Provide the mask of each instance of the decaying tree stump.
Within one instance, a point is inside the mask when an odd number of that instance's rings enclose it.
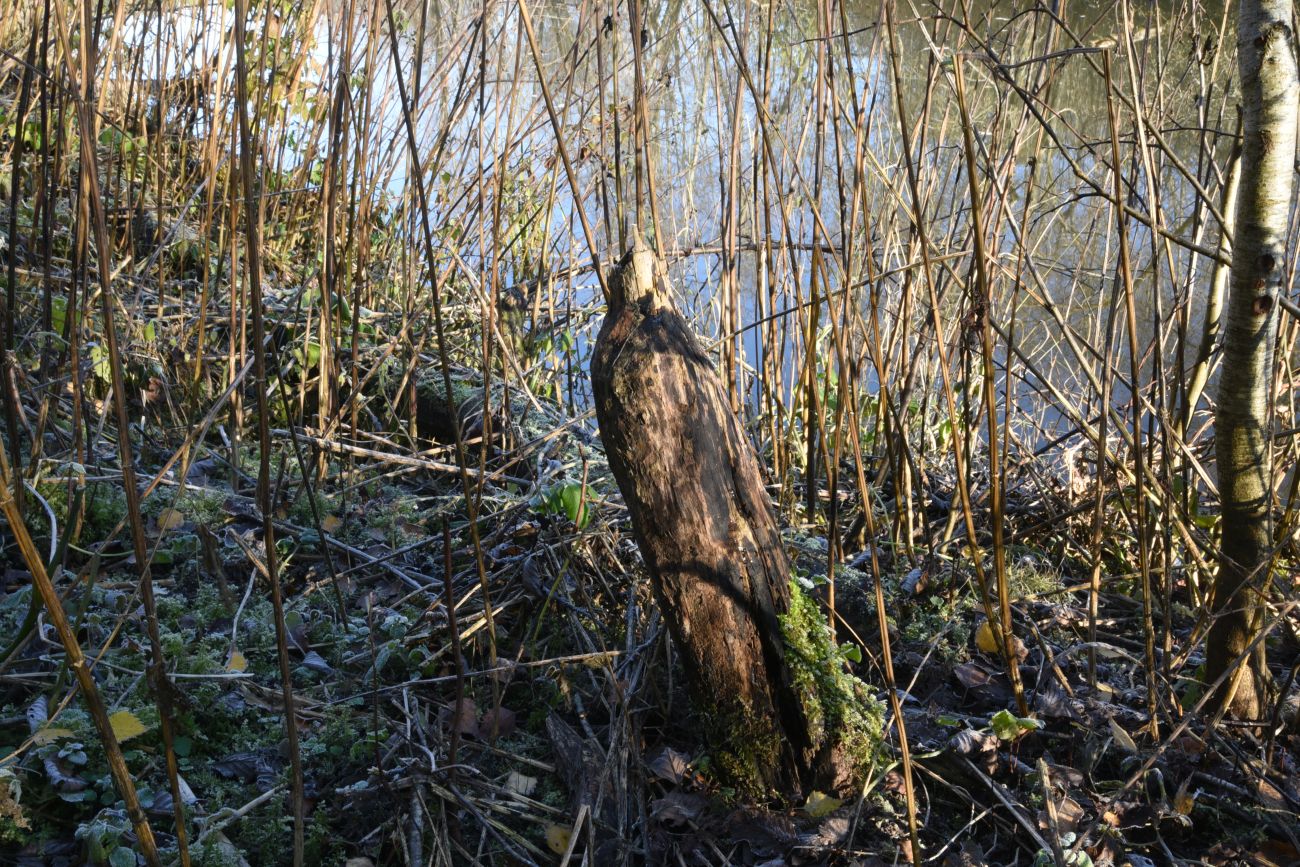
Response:
[[[591,368],[597,416],[606,454],[631,515],[634,531],[671,634],[679,650],[715,762],[736,787],[749,796],[798,798],[814,790],[845,789],[878,747],[880,712],[857,680],[848,676],[816,606],[802,595],[792,596],[790,567],[755,454],[728,403],[714,367],[668,295],[656,257],[638,240],[612,273],[610,306],[596,345]]]

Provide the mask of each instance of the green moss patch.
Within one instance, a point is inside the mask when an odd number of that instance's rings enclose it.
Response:
[[[830,744],[845,754],[856,776],[861,776],[881,758],[884,707],[871,694],[866,684],[848,671],[843,653],[834,643],[824,617],[817,604],[792,581],[789,611],[780,618],[787,661],[793,673],[794,683],[807,718],[814,747],[819,751]]]

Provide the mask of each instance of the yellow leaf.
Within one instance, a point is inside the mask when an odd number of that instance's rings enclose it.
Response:
[[[571,834],[571,829],[565,826],[554,824],[546,826],[545,835],[547,845],[554,854],[561,855],[568,851]]]
[[[157,520],[157,524],[160,530],[172,530],[181,526],[185,521],[185,515],[179,510],[172,508],[164,508],[159,514]]]
[[[989,621],[985,620],[980,625],[977,630],[975,639],[977,648],[982,652],[989,655],[997,655],[1001,651],[995,634]]]
[[[44,745],[66,737],[74,735],[73,731],[67,728],[47,727],[39,730],[33,734],[32,739],[33,743],[40,745]]]
[[[844,801],[827,795],[819,791],[812,791],[802,809],[810,818],[821,818],[827,816],[843,805]]]
[[[342,525],[342,519],[335,515],[330,514],[325,516],[321,520],[321,529],[327,533],[333,533],[339,529]]]
[[[232,672],[242,672],[246,671],[248,664],[246,657],[237,649],[232,649],[226,665],[226,670]]]
[[[123,710],[110,715],[109,720],[114,735],[120,743],[145,733],[148,729],[135,714],[129,711]]]

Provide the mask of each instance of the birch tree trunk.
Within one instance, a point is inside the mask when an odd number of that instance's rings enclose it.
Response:
[[[880,707],[847,672],[815,603],[790,588],[791,570],[756,458],[710,360],[662,287],[660,264],[638,239],[611,276],[609,308],[592,357],[592,382],[602,442],[628,509],[655,594],[685,669],[695,705],[719,774],[747,796],[795,800],[814,789],[846,791],[865,765],[876,758],[881,724]]]
[[[1222,513],[1221,559],[1210,603],[1214,620],[1207,639],[1207,677],[1211,682],[1230,669],[1263,628],[1272,537],[1272,473],[1269,412],[1280,294],[1284,289],[1286,238],[1296,152],[1297,102],[1299,98],[1291,0],[1241,0],[1238,19],[1237,48],[1243,107],[1243,146],[1219,397],[1215,415],[1216,453]],[[1239,719],[1258,719],[1263,712],[1266,681],[1263,641],[1217,695],[1217,703]]]

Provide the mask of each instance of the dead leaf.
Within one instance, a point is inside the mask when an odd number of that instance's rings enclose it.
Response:
[[[556,824],[546,825],[545,836],[548,848],[556,855],[563,855],[568,849],[572,830],[568,827]]]
[[[1084,813],[1083,807],[1075,800],[1067,796],[1056,803],[1056,830],[1063,834],[1069,832],[1076,832]],[[1051,818],[1046,810],[1040,810],[1037,815],[1038,827],[1042,830],[1052,830]]]
[[[226,664],[226,670],[230,672],[243,672],[247,670],[248,662],[245,656],[237,649],[232,649]]]
[[[18,777],[11,770],[6,768],[0,775],[0,819],[5,819],[13,825],[20,829],[26,829],[30,828],[29,820],[25,817],[20,803],[21,797],[21,784]]]
[[[478,713],[476,705],[472,699],[464,698],[456,705],[448,709],[449,724],[452,729],[462,735],[478,736]]]
[[[1262,867],[1292,867],[1300,862],[1300,853],[1291,842],[1274,839],[1265,842],[1253,855],[1252,860]]]
[[[74,733],[71,729],[55,727],[50,727],[37,730],[32,737],[33,744],[42,745],[48,744],[60,739],[72,736]]]
[[[328,514],[321,518],[321,528],[323,532],[331,534],[335,532],[342,526],[343,522],[341,518],[336,515]]]
[[[272,773],[277,769],[267,756],[257,752],[241,752],[232,754],[225,758],[214,762],[211,767],[214,772],[227,779],[236,779],[246,782],[253,782],[260,776]]]
[[[1261,778],[1254,781],[1252,787],[1256,796],[1261,804],[1270,810],[1285,811],[1289,810],[1289,805],[1283,793],[1269,781]]]
[[[538,784],[538,778],[527,776],[511,770],[508,775],[505,785],[506,790],[524,797],[530,797],[536,789]]]
[[[477,735],[480,740],[508,737],[516,730],[516,716],[514,712],[503,706],[487,711],[477,725]]]
[[[1076,719],[1077,715],[1071,703],[1069,698],[1063,690],[1049,688],[1036,693],[1034,699],[1034,709],[1043,716],[1060,719]]]
[[[177,775],[177,783],[183,805],[191,805],[197,802],[197,796],[183,776]]]
[[[904,594],[911,595],[918,595],[924,593],[928,586],[929,582],[929,571],[922,567],[915,567],[905,576],[900,585],[900,588]]]
[[[975,690],[988,685],[991,679],[991,675],[973,663],[962,663],[954,666],[953,672],[959,682],[968,689]]]
[[[121,710],[109,716],[109,722],[114,735],[120,743],[145,733],[148,729],[135,714],[127,710]]]
[[[965,729],[953,735],[948,742],[948,749],[952,752],[962,755],[980,755],[998,750],[999,740],[992,732]]]
[[[664,797],[651,801],[651,814],[654,819],[669,827],[681,827],[698,818],[708,803],[702,796],[674,791]]]
[[[816,830],[810,837],[809,841],[813,846],[828,847],[838,846],[843,843],[851,830],[851,817],[843,815],[835,815],[827,818],[818,825]]]
[[[843,805],[844,801],[827,795],[819,791],[813,791],[808,797],[802,808],[803,812],[811,818],[822,818],[833,812]]]
[[[160,530],[166,531],[175,529],[184,524],[186,519],[184,514],[180,511],[176,509],[168,507],[161,510],[157,518],[157,525]]]
[[[1109,721],[1110,732],[1114,741],[1119,748],[1124,752],[1131,755],[1136,755],[1138,752],[1138,748],[1132,737],[1112,717]]]
[[[689,761],[686,755],[666,746],[652,759],[647,764],[647,769],[653,777],[678,785],[689,771]]]
[[[307,652],[304,656],[302,664],[306,668],[312,671],[323,674],[331,673],[333,670],[326,660],[317,652],[313,650]]]
[[[47,778],[54,787],[63,792],[77,792],[82,791],[89,785],[89,781],[79,776],[67,773],[58,761],[53,756],[44,758],[43,765]]]

